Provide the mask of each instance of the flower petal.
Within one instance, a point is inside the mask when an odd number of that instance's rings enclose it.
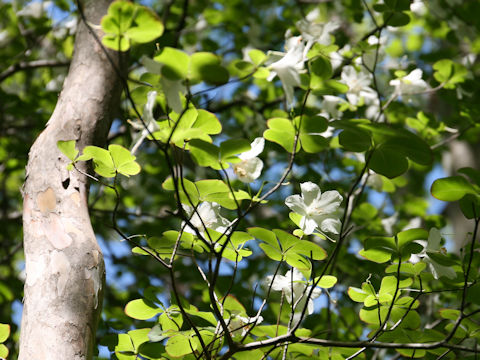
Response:
[[[322,194],[321,197],[320,201],[318,203],[317,207],[321,209],[323,214],[327,214],[335,212],[338,208],[343,200],[343,198],[338,191],[334,190],[330,190],[332,191],[327,191]]]
[[[301,220],[305,219],[302,228],[303,232],[307,235],[309,235],[313,233],[318,226],[318,224],[313,218],[309,217],[305,217]]]
[[[319,186],[312,182],[305,182],[300,185],[301,187],[302,197],[306,206],[310,206],[313,202],[320,200],[321,196],[321,192]]]
[[[251,150],[241,153],[238,157],[243,160],[245,160],[252,159],[256,157],[264,150],[265,140],[263,137],[257,137],[251,144]]]
[[[251,182],[257,179],[261,174],[263,167],[263,161],[257,157],[253,157],[255,158],[248,159],[234,165],[234,171],[240,181],[247,183]]]
[[[301,196],[296,194],[297,195],[292,195],[287,197],[285,201],[285,204],[294,212],[304,216],[307,215],[307,209],[304,200]]]
[[[330,218],[332,217],[324,219],[321,223],[320,226],[321,231],[325,232],[329,232],[335,234],[339,234],[341,226],[341,221],[337,218]]]

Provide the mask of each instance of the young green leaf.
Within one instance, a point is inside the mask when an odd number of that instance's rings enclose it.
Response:
[[[431,188],[431,195],[440,200],[447,201],[454,201],[459,200],[467,194],[471,194],[476,195],[477,193],[474,188],[464,177],[460,176],[453,176],[435,180]]]
[[[129,301],[125,307],[125,314],[130,317],[135,319],[142,320],[146,320],[151,318],[164,311],[159,308],[154,304],[147,300],[143,299],[136,299],[136,300]]]
[[[62,153],[70,160],[74,162],[79,152],[75,147],[76,142],[77,141],[73,140],[64,141],[61,140],[57,142],[57,146]]]
[[[126,176],[135,175],[139,173],[141,169],[139,164],[135,161],[136,157],[131,154],[129,150],[119,145],[111,144],[113,145],[109,145],[109,149],[112,159],[112,160],[117,172],[121,174]]]

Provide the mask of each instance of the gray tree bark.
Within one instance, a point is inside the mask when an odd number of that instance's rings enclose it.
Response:
[[[121,89],[119,79],[103,50],[81,20],[76,37],[73,59],[56,107],[45,129],[39,136],[30,150],[24,187],[24,205],[23,216],[26,275],[20,342],[20,360],[42,359],[47,360],[59,360],[92,359],[97,323],[101,310],[105,268],[102,254],[91,225],[87,206],[88,190],[86,177],[75,170],[69,172],[65,169],[69,161],[57,148],[57,140],[76,140],[79,149],[92,144],[101,145],[105,143],[112,118],[111,113],[119,104]],[[89,23],[98,25],[112,0],[82,0],[84,14]],[[118,53],[110,52],[111,59],[118,59]],[[81,170],[88,172],[86,164],[79,164]],[[100,30],[95,30],[100,38]]]

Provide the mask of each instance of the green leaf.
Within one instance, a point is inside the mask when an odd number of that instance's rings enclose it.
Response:
[[[213,135],[214,134],[218,134],[221,132],[222,128],[221,124],[216,115],[212,113],[202,109],[198,109],[198,114],[197,118],[195,122],[192,126],[196,129],[199,129],[203,131],[207,134]]]
[[[221,64],[220,58],[216,55],[212,53],[202,52],[198,52],[191,55],[190,74],[189,78],[193,81],[203,81],[210,84],[217,85],[221,85],[227,83],[229,79],[229,73]]]
[[[1,344],[0,345],[0,356],[1,358],[5,358],[5,360],[8,356],[9,352],[8,348],[5,345]]]
[[[277,247],[279,246],[275,233],[269,230],[264,229],[264,228],[257,227],[247,228],[247,232],[250,234],[254,237],[263,241],[264,241],[270,245]]]
[[[256,350],[251,350],[242,352],[238,352],[232,357],[236,360],[260,360],[264,358],[265,357],[263,352],[258,349],[254,349]]]
[[[266,256],[275,261],[282,261],[284,257],[282,251],[278,248],[266,243],[260,243],[259,246],[264,252]]]
[[[228,311],[230,314],[245,315],[246,315],[246,310],[244,306],[240,303],[238,299],[231,295],[228,295],[228,296],[220,300],[223,304],[224,309]]]
[[[364,302],[364,300],[370,295],[362,289],[354,287],[349,287],[347,292],[349,296],[353,301],[358,302]]]
[[[191,206],[196,206],[199,202],[199,193],[197,189],[195,184],[189,180],[185,178],[177,179],[175,180],[177,181],[176,186],[178,187],[180,195],[180,201],[184,204]],[[172,191],[176,188],[172,178],[168,178],[162,183],[162,187],[166,190]]]
[[[70,160],[73,162],[76,158],[78,156],[79,152],[75,147],[76,142],[77,141],[73,140],[64,141],[61,140],[57,142],[57,146],[62,153]]]
[[[206,167],[211,167],[218,170],[222,168],[219,164],[219,148],[211,143],[198,139],[194,139],[189,142],[190,152],[193,158],[198,165]]]
[[[0,343],[2,343],[6,341],[6,340],[10,335],[10,325],[8,324],[4,324],[0,323]]]
[[[183,332],[179,332],[178,334],[171,337],[167,341],[165,349],[170,356],[175,357],[181,357],[189,354],[196,350],[197,348],[196,344],[191,337],[187,335],[189,333]]]
[[[160,53],[154,57],[154,60],[164,65],[162,68],[162,74],[166,77],[171,80],[182,80],[187,78],[190,60],[189,56],[185,52],[169,47],[164,47]]]
[[[125,1],[114,1],[109,7],[107,15],[102,18],[101,25],[103,30],[107,33],[121,34],[125,32],[130,26],[132,21],[134,10],[134,6],[131,2]]]
[[[465,167],[457,170],[458,173],[464,174],[472,181],[478,186],[480,186],[480,171],[477,170],[470,167]]]
[[[332,66],[329,59],[327,57],[323,56],[319,56],[314,59],[315,60],[310,61],[310,65],[311,79],[312,79],[316,76],[324,80],[330,79],[333,74]]]
[[[115,1],[109,6],[108,13],[102,19],[101,26],[106,35],[101,39],[104,45],[114,50],[121,51],[127,51],[130,46],[130,42],[125,34],[132,24],[135,7],[134,4],[127,1]]]
[[[105,34],[102,39],[102,43],[107,47],[116,51],[120,51],[123,52],[127,51],[130,47],[130,43],[128,39],[127,38],[123,36],[119,36],[112,34]]]
[[[433,65],[434,73],[434,77],[438,82],[443,83],[446,89],[454,89],[456,86],[456,84],[464,82],[467,75],[468,75],[468,71],[462,64],[456,63],[449,59],[443,59],[438,61]]]
[[[346,150],[356,152],[363,152],[368,150],[372,146],[371,139],[369,133],[361,129],[357,128],[355,129],[350,129],[342,131],[339,135],[339,142]]]
[[[309,153],[316,153],[324,150],[328,145],[328,140],[324,138],[321,134],[323,132],[327,129],[328,125],[327,126],[328,121],[324,117],[318,116],[302,116],[302,118],[298,117],[294,118],[294,123],[296,124],[297,128],[300,127],[300,131],[299,138],[301,146],[303,150]]]
[[[383,13],[383,18],[386,23],[390,26],[395,27],[401,27],[406,25],[410,23],[410,18],[408,14],[404,12],[394,12],[388,11]]]
[[[141,344],[142,344],[149,341],[148,335],[151,329],[149,328],[143,328],[141,329],[136,329],[128,331],[128,335],[129,335],[133,344],[135,351],[136,352],[137,352]]]
[[[398,244],[398,248],[401,249],[401,248],[415,240],[424,240],[428,239],[428,233],[429,232],[424,229],[418,228],[414,228],[416,229],[409,229],[398,233],[397,236]]]
[[[460,311],[455,309],[441,309],[439,312],[441,317],[444,319],[446,319],[456,321],[459,317],[460,315]]]
[[[474,188],[464,177],[460,176],[453,176],[435,180],[431,188],[431,195],[440,200],[447,201],[454,201],[458,200],[462,198],[467,194],[471,194],[475,195],[477,193]]]
[[[122,174],[126,176],[135,175],[139,173],[141,169],[139,164],[135,161],[136,157],[127,149],[119,145],[111,144],[113,145],[109,145],[109,150],[115,167],[118,173]]]
[[[223,141],[220,145],[220,156],[222,161],[236,162],[241,161],[235,155],[251,150],[251,145],[247,140],[243,139],[228,139],[230,140]]]
[[[362,249],[359,253],[361,256],[369,260],[373,261],[377,263],[384,263],[391,259],[391,253],[385,251],[380,249],[376,249],[366,250]]]
[[[236,59],[229,64],[229,69],[232,75],[234,75],[238,77],[242,77],[247,76],[254,71],[255,67],[255,65],[250,62],[238,59]]]
[[[347,85],[343,83],[336,80],[324,80],[319,77],[313,77],[311,81],[310,86],[313,91],[314,95],[323,95],[342,94],[346,93],[349,89]]]
[[[94,167],[94,171],[101,176],[108,178],[113,177],[116,175],[115,165],[114,164],[110,152],[107,150],[99,147],[93,146],[88,146],[83,149],[83,154],[77,158],[77,161],[84,161],[92,159]]]
[[[474,195],[468,194],[462,198],[459,202],[460,208],[462,212],[467,219],[474,219],[480,216],[480,199],[478,195]]]
[[[118,338],[117,343],[115,347],[115,354],[119,359],[120,360],[128,360],[132,359],[133,360],[136,358],[135,354],[135,350],[131,337],[127,334],[118,334],[117,337]]]
[[[296,243],[292,246],[291,246],[287,252],[294,252],[305,257],[309,259],[316,260],[323,260],[328,256],[325,250],[315,243],[308,241],[304,240],[300,240],[293,236],[296,240]]]
[[[267,58],[267,57],[263,51],[257,49],[253,49],[248,52],[248,53],[249,58],[251,59],[253,63],[257,66],[261,65]]]
[[[424,262],[419,262],[415,264],[409,263],[402,263],[400,269],[400,273],[403,275],[412,275],[416,276],[420,274],[426,267],[426,263]],[[396,273],[398,270],[398,264],[390,264],[385,270],[386,273]]]
[[[320,280],[317,286],[327,289],[332,287],[337,283],[337,279],[335,276],[329,275],[324,275]]]
[[[291,121],[285,118],[273,118],[267,121],[267,125],[269,129],[265,131],[263,135],[265,139],[278,144],[284,148],[288,152],[293,152],[294,140],[296,132],[294,127]],[[300,150],[300,142],[297,143],[296,151]]]
[[[173,330],[177,331],[181,329],[183,322],[183,317],[177,305],[173,305],[166,310],[166,311],[161,314],[159,318],[159,322],[161,326],[163,331]]]
[[[144,299],[136,299],[136,300],[129,301],[125,307],[125,312],[129,317],[140,320],[146,320],[151,318],[164,311],[156,306],[156,305],[149,301]]]
[[[162,23],[155,13],[148,8],[143,6],[137,6],[134,20],[135,26],[131,27],[125,32],[126,36],[135,42],[140,43],[147,43],[152,41],[159,37],[163,34],[164,27]]]
[[[408,162],[406,158],[401,154],[393,148],[388,145],[381,145],[374,149],[372,154],[370,158],[369,167],[374,171],[379,174],[386,176],[388,178],[393,178],[399,176],[405,172],[408,168]]]

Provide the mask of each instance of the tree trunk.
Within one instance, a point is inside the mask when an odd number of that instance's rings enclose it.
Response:
[[[57,148],[57,141],[75,139],[79,149],[92,144],[101,145],[105,143],[111,120],[112,109],[118,106],[121,92],[121,86],[117,75],[102,49],[80,19],[76,38],[74,54],[67,78],[55,109],[45,129],[37,139],[30,150],[24,187],[24,206],[23,215],[26,276],[20,343],[20,360],[42,359],[57,360],[92,359],[97,323],[101,310],[105,271],[103,257],[90,222],[87,203],[88,195],[87,178],[75,170],[69,172],[65,169],[69,161]],[[106,13],[111,0],[83,0],[84,15],[90,24],[99,24],[102,16]],[[119,54],[110,51],[110,57],[116,61]],[[86,164],[78,164],[82,171],[87,171]]]

